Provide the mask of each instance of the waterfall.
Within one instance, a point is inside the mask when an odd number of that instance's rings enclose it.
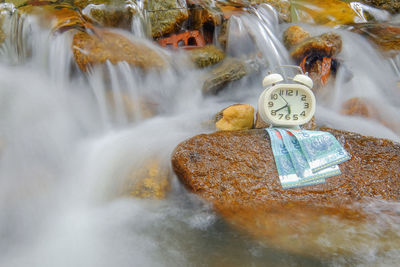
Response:
[[[208,204],[188,192],[171,173],[170,156],[176,146],[184,140],[198,134],[212,132],[215,114],[230,104],[247,103],[255,106],[262,90],[261,81],[268,71],[274,71],[279,65],[294,64],[282,42],[282,33],[290,24],[279,24],[278,15],[271,6],[264,4],[247,8],[243,15],[230,17],[228,25],[227,56],[256,61],[260,68],[260,73],[231,85],[221,94],[211,97],[203,96],[201,91],[205,76],[212,68],[194,69],[185,52],[158,48],[149,37],[148,20],[143,1],[124,1],[137,11],[128,28],[124,30],[106,29],[149,46],[168,62],[163,71],[144,71],[125,62],[113,64],[109,61],[82,72],[76,64],[71,48],[75,31],[55,33],[40,24],[34,16],[18,14],[11,4],[0,3],[4,17],[3,27],[7,37],[0,49],[0,266],[159,266],[217,265],[238,266],[292,265],[297,263],[306,266],[341,266],[382,262],[389,266],[399,264],[399,203],[390,204],[393,216],[385,216],[382,211],[389,203],[375,201],[366,210],[379,214],[378,220],[360,229],[334,218],[323,218],[321,222],[336,227],[331,231],[338,235],[314,236],[320,246],[328,251],[336,245],[346,250],[354,242],[363,243],[361,247],[328,259],[318,256],[312,258],[273,249],[267,244],[257,242],[227,225]],[[333,30],[342,36],[344,47],[338,58],[340,63],[335,82],[317,93],[317,121],[322,125],[400,141],[399,103],[400,57],[385,58],[366,40],[355,34],[336,29],[303,25],[314,35]],[[137,173],[154,163],[169,174],[170,189],[163,200],[147,199],[120,194],[119,190],[129,182],[133,184],[141,179]],[[376,105],[381,120],[347,116],[340,114],[343,103],[353,97],[364,98]],[[377,252],[376,248],[394,247],[383,255]],[[211,1],[214,6],[219,1]]]

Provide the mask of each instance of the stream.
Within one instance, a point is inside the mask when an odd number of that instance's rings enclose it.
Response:
[[[113,30],[133,40],[140,40],[156,50],[168,60],[169,67],[161,73],[151,72],[144,74],[123,61],[114,65],[109,62],[100,67],[95,67],[87,74],[73,70],[72,33],[53,35],[38,25],[34,18],[19,19],[12,17],[3,24],[3,29],[10,35],[0,48],[0,266],[292,266],[394,266],[400,264],[400,203],[390,203],[395,215],[381,215],[378,221],[359,229],[338,223],[337,235],[316,236],[326,248],[342,243],[360,242],[366,244],[352,251],[326,258],[321,256],[309,257],[278,250],[234,229],[215,213],[210,205],[187,191],[173,174],[170,191],[165,199],[157,200],[114,196],[126,175],[143,167],[149,158],[155,158],[171,172],[170,155],[180,142],[197,134],[213,132],[212,119],[218,111],[232,104],[245,103],[257,106],[258,97],[262,90],[261,82],[266,73],[279,65],[294,64],[281,41],[282,32],[291,24],[278,22],[278,16],[269,5],[260,5],[243,16],[231,18],[226,54],[239,57],[255,50],[259,51],[264,68],[256,77],[246,78],[231,85],[229,89],[213,97],[204,97],[201,92],[204,70],[186,68],[182,62],[188,59],[184,53],[161,48],[152,43],[141,30],[145,27],[135,20],[131,31]],[[400,63],[399,58],[384,58],[370,42],[358,35],[342,29],[303,24],[304,28],[314,35],[333,30],[342,36],[343,48],[339,56],[341,64],[336,77],[336,83],[327,86],[317,93],[317,124],[400,142],[400,90],[398,86]],[[371,119],[340,114],[341,105],[351,97],[362,97],[371,100],[379,109],[379,114],[391,127]],[[157,111],[155,116],[149,116],[139,106],[143,104]],[[124,107],[126,99],[135,104],[129,112]],[[379,213],[379,199],[371,208],[372,212]]]

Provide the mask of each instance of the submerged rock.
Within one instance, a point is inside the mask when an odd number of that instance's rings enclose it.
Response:
[[[18,13],[32,15],[36,17],[42,27],[51,29],[54,32],[63,32],[69,30],[84,30],[88,24],[86,20],[82,17],[79,11],[71,4],[67,1],[62,3],[47,1],[27,1],[27,3],[18,7]]]
[[[210,66],[216,64],[225,58],[225,54],[223,51],[216,47],[212,45],[207,45],[207,46],[199,48],[192,49],[188,51],[189,54],[191,59],[196,65],[197,67],[202,68]]]
[[[367,246],[366,242],[377,241],[364,238],[357,239],[347,244],[343,240],[349,240],[349,231],[340,230],[339,224],[344,223],[352,224],[351,229],[362,229],[364,223],[372,222],[374,217],[361,208],[363,203],[376,199],[390,201],[400,201],[400,171],[398,167],[400,160],[400,145],[388,140],[362,136],[358,134],[330,129],[321,129],[332,132],[353,158],[339,166],[343,174],[329,178],[324,184],[284,190],[280,184],[268,135],[264,130],[232,131],[198,135],[179,144],[172,155],[172,166],[180,181],[192,192],[212,203],[215,208],[229,223],[274,247],[310,255],[322,255],[356,251],[358,247]],[[321,238],[327,242],[320,243]]]
[[[93,23],[103,26],[110,27],[118,27],[130,29],[133,16],[136,14],[135,3],[137,1],[125,0],[119,0],[115,1],[107,0],[86,0],[84,1],[75,1],[75,5],[81,9],[82,13],[87,19]]]
[[[351,3],[346,3],[345,1],[335,0],[324,1],[316,0],[291,0],[292,16],[292,22],[299,22],[329,26],[334,26],[347,24],[352,23],[356,23],[366,21],[362,13],[354,9],[353,8]]]
[[[254,122],[254,109],[251,105],[247,104],[236,104],[228,107],[219,112],[216,116],[216,126],[217,130],[224,131],[240,130],[249,129],[253,128]]]
[[[153,1],[146,1],[145,7],[149,15],[152,29],[152,37],[156,38],[160,37],[166,34],[171,33],[179,29],[181,25],[184,21],[188,19],[189,15],[187,9],[186,2],[177,0],[157,0]]]
[[[255,73],[258,69],[250,62],[246,61],[235,58],[226,58],[224,61],[214,67],[211,71],[206,78],[202,88],[203,94],[210,94],[214,95],[225,88],[229,84],[234,81],[239,80],[248,75]]]
[[[397,0],[361,0],[361,2],[374,7],[386,10],[394,14],[396,14],[400,12],[400,2]]]
[[[85,32],[80,32],[74,35],[72,47],[75,60],[82,71],[86,72],[89,66],[103,64],[108,60],[113,64],[123,61],[125,61],[129,64],[140,68],[144,70],[157,69],[161,69],[166,66],[166,62],[160,54],[142,42],[134,42],[120,34],[104,30],[97,29],[93,35]]]
[[[122,191],[122,195],[126,195],[134,197],[143,198],[164,199],[170,189],[171,173],[168,166],[163,166],[158,158],[148,160],[144,163],[142,167],[134,170],[129,174],[123,187]]]
[[[392,24],[386,23],[362,23],[360,24],[354,24],[350,26],[350,30],[354,32],[358,33],[364,36],[370,40],[378,46],[382,51],[387,52],[391,51],[397,54],[400,50],[400,26]]]

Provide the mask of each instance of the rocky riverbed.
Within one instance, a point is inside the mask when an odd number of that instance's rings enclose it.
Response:
[[[50,0],[2,0],[0,4],[0,106],[2,117],[0,129],[0,235],[0,266],[130,266],[134,264],[150,266],[217,265],[241,266],[290,265],[318,266],[379,265],[395,266],[399,264],[400,238],[398,226],[400,211],[400,119],[400,18],[398,1],[384,0],[340,1],[295,0],[207,1],[177,0],[160,1],[136,0]],[[271,126],[261,120],[257,108],[257,98],[263,90],[262,81],[267,73],[284,71],[278,66],[288,64],[297,66],[312,78],[317,102],[315,117],[302,128],[332,132],[351,155],[351,159],[339,166],[343,174],[328,179],[325,184],[285,190],[280,186],[269,139],[264,128]]]

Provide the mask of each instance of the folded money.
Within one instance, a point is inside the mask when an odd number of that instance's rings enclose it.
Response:
[[[296,137],[286,130],[284,129],[277,129],[282,137],[283,142],[285,146],[288,151],[290,158],[298,176],[301,178],[301,182],[306,186],[309,181],[315,182],[319,181],[321,183],[325,182],[325,178],[329,178],[329,177],[341,174],[340,170],[337,164],[330,167],[314,173],[313,172],[300,146],[299,142]]]
[[[312,172],[316,173],[324,169],[334,166],[350,159],[350,157],[346,151],[339,143],[333,135],[327,132],[317,131],[308,131],[293,129],[289,129],[288,131],[295,136],[298,141],[301,148],[305,157],[311,168]]]
[[[306,181],[302,181],[301,177],[297,175],[296,170],[293,164],[288,151],[283,141],[281,136],[277,130],[273,129],[266,129],[271,139],[271,144],[274,157],[279,177],[282,187],[285,189],[302,186],[318,184],[325,181],[318,180],[318,179],[305,182]]]

